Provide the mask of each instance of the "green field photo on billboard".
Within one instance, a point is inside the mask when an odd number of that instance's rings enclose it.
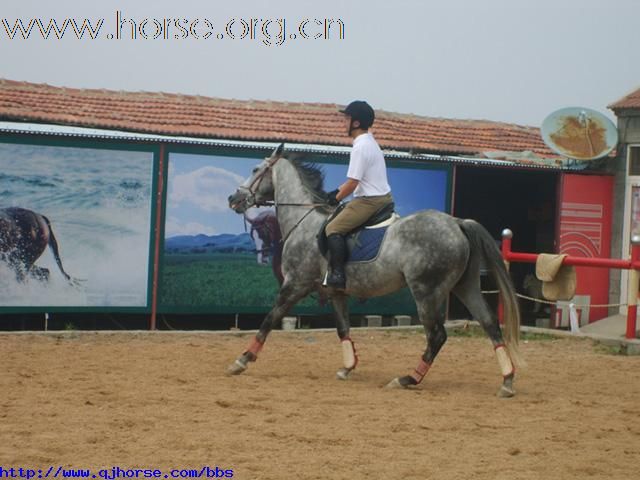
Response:
[[[242,216],[229,209],[227,199],[250,174],[263,157],[232,156],[173,152],[169,155],[166,208],[159,294],[159,310],[164,312],[251,313],[267,313],[272,306],[279,288],[279,248],[281,237],[274,208],[253,208]],[[432,208],[446,211],[448,205],[449,171],[445,168],[428,168],[391,164],[388,170],[397,210],[400,215],[407,215],[421,209]],[[410,292],[404,289],[391,295],[367,300],[351,299],[351,312],[355,314],[414,314],[416,310]],[[344,156],[335,159],[309,158],[321,167],[325,176],[325,190],[334,188],[344,180],[348,158]],[[332,312],[322,295],[314,294],[300,302],[293,310],[293,314],[320,314]]]

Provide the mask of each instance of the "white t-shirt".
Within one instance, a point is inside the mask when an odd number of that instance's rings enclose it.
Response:
[[[378,196],[388,194],[391,190],[387,178],[385,160],[381,150],[374,138],[372,134],[367,132],[360,135],[354,139],[348,168],[347,177],[360,181],[353,194],[354,197],[367,196]]]

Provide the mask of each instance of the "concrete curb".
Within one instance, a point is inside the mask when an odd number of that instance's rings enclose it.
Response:
[[[0,336],[42,336],[56,338],[68,338],[89,337],[96,335],[105,336],[126,335],[144,337],[154,335],[176,335],[180,336],[199,335],[217,335],[248,336],[255,334],[258,330],[119,330],[75,330],[69,331],[57,330],[55,331],[22,331],[0,332]],[[583,332],[573,333],[568,331],[534,327],[522,326],[520,331],[528,333],[548,335],[563,338],[590,339],[605,346],[619,347],[621,352],[631,355],[640,355],[640,339],[630,339]],[[409,326],[365,327],[351,327],[355,331],[385,331],[389,332],[406,331],[422,331],[422,325],[411,325]],[[449,330],[464,329],[470,326],[480,328],[478,321],[460,320],[454,320],[445,322],[445,327]],[[334,328],[322,328],[320,329],[299,329],[283,332],[289,334],[306,334],[330,332],[336,333]]]

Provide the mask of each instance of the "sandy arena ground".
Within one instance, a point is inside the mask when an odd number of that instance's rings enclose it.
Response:
[[[620,479],[637,478],[640,461],[640,358],[607,354],[586,339],[531,340],[521,346],[529,365],[516,379],[517,397],[499,400],[495,395],[502,380],[488,339],[451,337],[421,387],[411,390],[389,390],[381,388],[395,376],[410,372],[423,348],[424,337],[412,331],[390,332],[357,330],[353,332],[362,363],[349,382],[334,380],[342,359],[336,334],[317,332],[292,333],[274,332],[257,363],[241,376],[227,377],[224,369],[246,346],[250,336],[171,333],[144,333],[33,335],[0,335],[2,370],[0,381],[0,467],[47,469],[53,467],[98,468],[201,468],[206,465],[233,470],[233,478],[244,479]]]

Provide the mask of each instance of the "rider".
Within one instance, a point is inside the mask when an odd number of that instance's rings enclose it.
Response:
[[[344,109],[339,111],[345,115],[345,125],[348,135],[353,138],[353,143],[346,180],[338,189],[328,193],[327,200],[330,205],[336,205],[343,199],[353,193],[354,198],[326,227],[325,232],[328,240],[330,273],[327,279],[327,286],[344,289],[346,285],[344,266],[347,254],[345,235],[364,223],[376,212],[393,201],[387,178],[385,160],[379,145],[368,130],[374,122],[375,114],[371,106],[366,101],[353,101]]]

